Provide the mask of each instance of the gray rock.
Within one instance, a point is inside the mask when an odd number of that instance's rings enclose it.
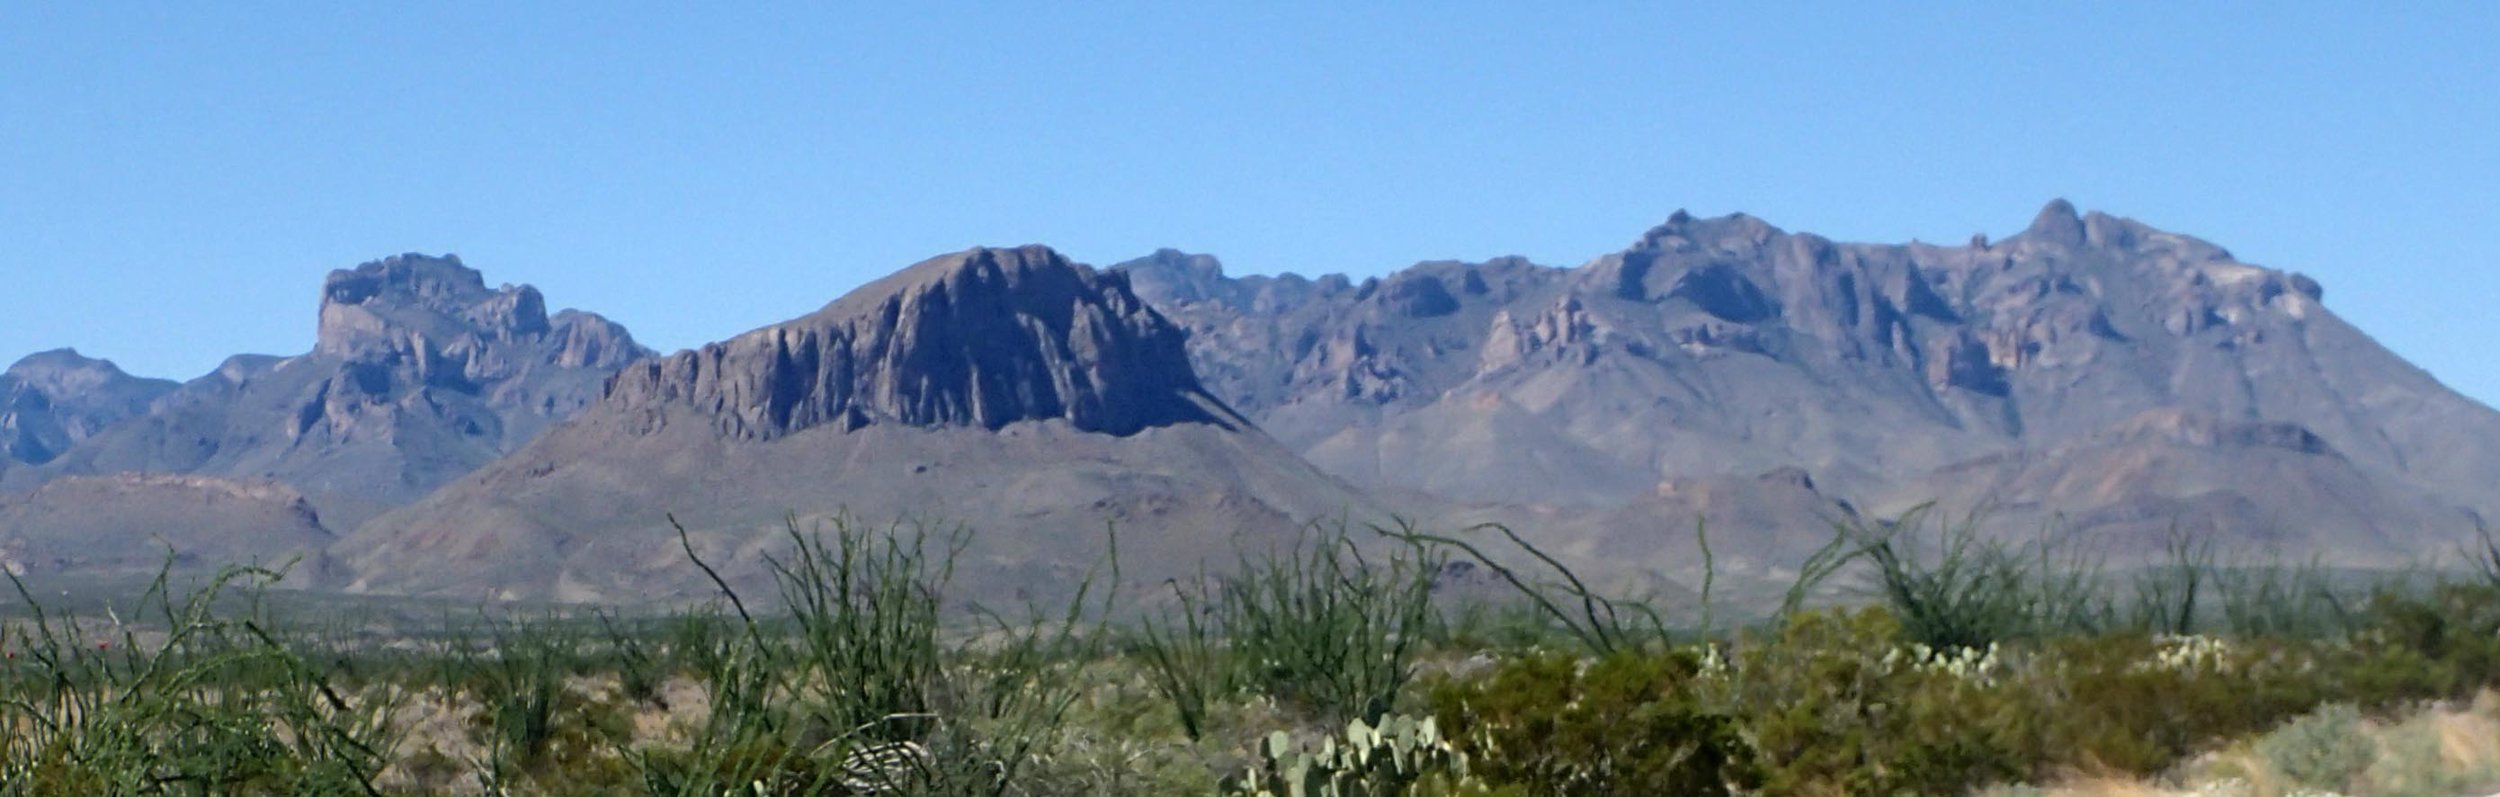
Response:
[[[20,468],[6,480],[21,489],[64,475],[147,472],[278,480],[304,492],[332,523],[348,527],[391,505],[405,503],[502,455],[595,401],[607,377],[626,363],[649,355],[621,327],[595,315],[570,311],[549,316],[538,290],[525,285],[488,289],[480,274],[454,258],[407,254],[332,272],[322,286],[314,350],[295,357],[237,356],[207,375],[156,396],[145,411],[104,426],[37,469]]]
[[[2221,246],[2051,201],[2019,236],[1958,246],[1836,243],[1739,214],[1707,220],[1679,212],[1619,252],[1570,270],[1517,263],[1423,264],[1379,280],[1393,286],[1426,275],[1445,285],[1484,284],[1485,291],[1449,291],[1457,307],[1422,317],[1358,293],[1303,289],[1264,304],[1250,299],[1293,286],[1344,284],[1342,278],[1228,277],[1208,257],[1187,255],[1189,280],[1139,279],[1140,294],[1190,331],[1191,358],[1216,394],[1325,470],[1372,490],[1418,492],[1457,502],[1615,514],[1655,502],[1658,483],[1733,478],[1789,466],[1811,471],[1821,493],[1862,506],[1896,507],[1947,495],[1979,502],[1931,475],[1983,458],[2098,446],[2199,462],[2270,462],[2284,483],[2219,482],[2237,498],[2186,506],[2161,467],[2112,472],[2142,489],[2059,482],[2040,487],[2036,502],[2069,510],[2237,512],[2222,527],[2280,527],[2282,539],[2326,546],[2349,513],[2299,511],[2290,491],[2336,483],[2346,502],[2377,506],[2422,527],[2406,535],[2359,530],[2327,550],[2355,553],[2376,546],[2433,554],[2500,504],[2500,415],[2449,390],[2329,312],[2315,280],[2236,261]],[[1628,533],[1549,515],[1542,522],[1591,534]],[[1142,260],[1113,268],[1174,272]]]
[[[863,288],[809,316],[629,368],[616,379],[607,401],[622,412],[673,404],[707,409],[721,432],[745,439],[771,439],[823,425],[853,428],[878,422],[928,427],[958,425],[994,430],[1019,422],[1061,418],[1079,430],[1123,435],[1175,423],[1239,423],[1204,392],[1189,368],[1183,333],[1129,292],[1126,276],[1073,265],[1044,247],[978,249],[926,261]]]
[[[84,357],[73,349],[63,348],[27,356],[0,373],[0,472],[13,464],[40,465],[58,457],[61,453],[112,425],[146,412],[150,404],[178,387],[169,380],[133,378],[108,361]]]
[[[1383,517],[1368,498],[1301,461],[1201,388],[1190,368],[1182,331],[1132,294],[1129,277],[1073,264],[1044,247],[972,250],[926,261],[858,289],[809,315],[624,370],[600,403],[502,460],[362,527],[333,550],[353,571],[352,589],[374,592],[578,600],[655,600],[708,595],[712,587],[678,550],[669,519],[686,524],[697,546],[753,597],[769,593],[763,555],[786,548],[785,519],[817,531],[843,517],[882,527],[900,517],[967,524],[976,531],[956,581],[967,596],[995,600],[1065,593],[1102,561],[1108,524],[1119,529],[1122,573],[1133,585],[1192,575],[1202,563],[1225,564],[1235,549],[1278,545],[1311,519],[1334,516]]]

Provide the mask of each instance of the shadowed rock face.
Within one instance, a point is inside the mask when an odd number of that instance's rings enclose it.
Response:
[[[2293,483],[2365,490],[2402,517],[2423,520],[2422,541],[2470,529],[2467,511],[2500,512],[2500,415],[2452,392],[2328,312],[2313,279],[2235,261],[2221,246],[2053,201],[2017,236],[1956,246],[1853,244],[1787,231],[1742,214],[1704,220],[1679,212],[1622,251],[1567,270],[1507,259],[1481,264],[1428,263],[1360,284],[1343,277],[1226,277],[1212,258],[1166,251],[1122,265],[1147,300],[1190,331],[1190,356],[1214,392],[1323,469],[1369,488],[1421,491],[1453,500],[1612,513],[1655,503],[1657,485],[1696,479],[1740,479],[1777,468],[1804,468],[1824,494],[1879,508],[1939,497],[1932,473],[1983,457],[2072,448],[2070,459],[2120,455],[2194,460],[2196,469],[2262,461]],[[2031,498],[2055,511],[2111,509],[2092,501],[2190,501],[2174,492],[2092,488],[2048,479]],[[2307,523],[2296,510],[2233,520],[2240,527]],[[2208,496],[2195,506],[2208,517],[2242,504]],[[2253,504],[2286,507],[2284,496],[2235,494]],[[2214,489],[2263,492],[2263,484],[2237,480]],[[1393,290],[1425,280],[1448,289]],[[2128,468],[2140,480],[2174,471]],[[2400,535],[2385,544],[2432,550]]]
[[[625,413],[668,404],[702,409],[724,434],[747,439],[769,439],[820,426],[854,429],[873,423],[998,429],[1015,422],[1062,419],[1078,430],[1126,435],[1154,426],[1194,422],[1232,424],[1230,413],[1217,411],[1190,369],[1182,333],[1130,293],[1126,277],[1071,264],[1047,248],[978,249],[925,261],[829,305],[815,314],[633,367],[617,376],[608,403]]]
[[[10,474],[7,481],[20,487],[61,475],[125,472],[182,473],[276,480],[305,491],[333,522],[352,524],[388,505],[404,503],[505,453],[595,401],[606,377],[628,362],[648,355],[621,327],[595,315],[568,311],[550,316],[537,289],[526,286],[491,287],[456,258],[409,254],[332,272],[322,285],[315,347],[296,357],[237,356],[212,373],[156,397],[147,411],[103,428],[33,473]]]
[[[1257,432],[1201,387],[1189,367],[1183,333],[1131,293],[1127,277],[1073,264],[1045,247],[973,250],[931,259],[849,293],[812,314],[690,351],[628,366],[597,405],[515,453],[409,507],[378,517],[333,549],[356,573],[350,588],[374,592],[628,600],[706,594],[710,587],[676,548],[671,518],[734,580],[752,587],[763,579],[762,553],[782,547],[785,515],[809,527],[845,516],[880,525],[899,517],[928,517],[977,529],[957,583],[972,595],[994,600],[1071,588],[1104,553],[1106,524],[1118,525],[1122,573],[1139,584],[1194,573],[1202,560],[1226,561],[1237,544],[1265,545],[1311,519],[1349,511],[1372,517],[1368,500]]]
[[[170,380],[144,379],[127,375],[109,361],[87,358],[72,349],[60,349],[27,356],[0,373],[0,472],[14,465],[41,465],[111,425],[146,412],[151,403],[178,387]]]

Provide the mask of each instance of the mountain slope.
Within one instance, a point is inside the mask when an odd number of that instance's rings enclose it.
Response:
[[[0,474],[13,466],[44,464],[114,424],[145,413],[152,402],[178,388],[173,381],[132,377],[108,361],[88,358],[66,348],[29,355],[0,373]]]
[[[35,477],[126,472],[183,473],[281,481],[303,491],[334,521],[350,526],[384,507],[409,502],[511,450],[592,402],[606,377],[628,362],[650,355],[619,326],[596,315],[567,311],[550,316],[537,289],[524,285],[491,289],[456,258],[411,254],[332,272],[324,282],[314,351],[294,357],[236,356],[211,373],[158,398],[148,413],[103,429],[59,456]]]
[[[1427,263],[1378,279],[1224,276],[1213,259],[1168,251],[1122,264],[1147,300],[1191,330],[1191,357],[1215,391],[1322,468],[1368,488],[1419,491],[1457,500],[1621,513],[1675,480],[1744,477],[1779,468],[1803,468],[1827,494],[1881,507],[1945,495],[1931,473],[1983,457],[2045,452],[2082,444],[2151,410],[2181,411],[2232,423],[2286,424],[2314,435],[2335,452],[2353,485],[2387,506],[2435,503],[2418,540],[2385,541],[2412,551],[2470,527],[2471,514],[2500,512],[2500,414],[2454,393],[2332,314],[2314,280],[2239,262],[2218,246],[2054,201],[2018,236],[1957,246],[1850,244],[1783,230],[1742,214],[1704,220],[1679,213],[1623,250],[1566,270],[1507,259],[1480,264]],[[2142,504],[2098,509],[2198,517],[2220,525],[2303,527],[2285,539],[2332,533],[2324,517],[2236,515],[2228,521],[2151,501],[2154,490],[2098,497]],[[2095,496],[2038,495],[2043,505],[2088,506]]]
[[[53,480],[25,495],[0,497],[0,566],[22,576],[71,575],[82,578],[148,575],[165,565],[184,572],[210,571],[231,565],[280,566],[295,561],[291,582],[316,583],[326,575],[327,561],[322,551],[336,539],[301,493],[283,485],[195,476],[119,474],[110,476],[72,476]]]
[[[1101,554],[1106,522],[1122,526],[1122,564],[1133,581],[1183,574],[1245,540],[1276,539],[1306,519],[1369,507],[1361,496],[1296,459],[1202,389],[1188,367],[1181,332],[1131,294],[1126,278],[1078,266],[1043,247],[973,250],[926,261],[839,298],[817,313],[625,369],[595,406],[504,459],[412,506],[374,520],[335,550],[356,572],[355,590],[600,600],[699,594],[707,589],[675,544],[666,517],[673,513],[736,580],[757,583],[763,553],[780,547],[785,512],[809,526],[846,514],[875,524],[910,515],[977,528],[961,581],[976,595],[1067,589]]]

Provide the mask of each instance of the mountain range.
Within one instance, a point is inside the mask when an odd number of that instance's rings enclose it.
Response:
[[[2442,552],[2500,508],[2500,414],[2448,389],[2330,312],[2316,280],[2238,261],[2218,245],[2054,201],[2017,235],[1956,245],[1841,243],[1748,217],[1675,214],[1619,251],[1567,268],[1514,259],[1423,263],[1376,278],[1227,275],[1216,258],[1168,250],[1096,270],[1038,245],[940,255],[849,292],[812,314],[663,357],[597,314],[554,312],[530,286],[492,288],[457,258],[403,255],[331,273],[323,285],[313,351],[292,357],[240,356],[186,384],[137,378],[66,349],[29,356],[0,376],[0,555],[18,571],[131,570],[175,550],[183,562],[307,556],[313,585],[370,592],[567,600],[663,599],[703,588],[676,545],[675,526],[736,580],[758,580],[786,525],[918,519],[977,528],[958,581],[999,596],[1070,583],[1099,560],[1114,528],[1128,577],[1146,584],[1287,539],[1307,520],[1501,521],[1602,576],[1689,581],[1698,561],[1692,529],[1705,519],[1722,565],[1774,574],[1828,539],[1833,520],[1889,517],[1931,500],[2000,534],[2054,534],[2131,558],[2190,533],[2236,548],[2362,566],[2392,566]]]

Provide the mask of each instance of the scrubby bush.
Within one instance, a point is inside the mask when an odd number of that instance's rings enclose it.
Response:
[[[346,691],[330,671],[289,648],[273,633],[261,603],[262,591],[282,579],[282,571],[230,567],[187,596],[177,597],[163,569],[138,603],[157,625],[147,633],[111,612],[108,624],[49,614],[14,573],[7,574],[19,602],[0,623],[0,794],[237,794],[377,794],[376,777],[388,763],[394,735],[389,719],[400,694],[391,688]],[[240,609],[217,610],[226,598],[240,598]]]
[[[1203,735],[1210,706],[1246,689],[1297,707],[1330,722],[1377,722],[1391,710],[1415,673],[1415,656],[1424,637],[1438,626],[1432,603],[1432,580],[1443,558],[1421,544],[1396,544],[1385,554],[1370,554],[1341,527],[1333,530],[1314,528],[1287,550],[1244,555],[1235,571],[1201,578],[1193,584],[1173,584],[1175,603],[1147,621],[1132,638],[1128,650],[1148,665],[1157,688],[1171,701],[1192,738]]]
[[[2028,776],[2039,755],[2040,705],[1993,648],[1940,650],[1905,640],[1901,627],[1887,609],[1806,611],[1767,635],[1751,638],[1742,646],[1728,682],[1729,699],[1756,744],[1766,775],[1766,794],[1957,794],[1975,786]]]
[[[2360,712],[2349,703],[2334,703],[2322,707],[2259,739],[2254,749],[2274,771],[2305,787],[2340,791],[2348,789],[2351,781],[2374,761],[2378,753],[2377,743],[2366,734]]]
[[[1517,785],[1534,795],[1607,795],[1630,794],[1722,795],[1760,783],[1752,751],[1742,738],[1736,718],[1706,708],[1700,688],[1700,661],[1688,651],[1657,655],[1622,652],[1588,661],[1546,652],[1508,660],[1480,679],[1440,683],[1429,695],[1433,711],[1460,751],[1469,755],[1476,774],[1495,786]]]
[[[1082,588],[1056,623],[1037,616],[1020,625],[996,618],[984,649],[942,645],[939,603],[963,538],[949,535],[935,554],[923,527],[901,525],[873,533],[837,518],[830,535],[803,535],[792,520],[790,557],[770,565],[788,615],[785,626],[760,622],[679,534],[688,554],[716,583],[738,614],[744,634],[712,639],[702,676],[714,702],[704,725],[686,749],[638,750],[634,758],[647,792],[674,795],[875,793],[1003,794],[1018,782],[1075,694],[1064,673],[1087,647],[1076,632],[1086,596]]]

